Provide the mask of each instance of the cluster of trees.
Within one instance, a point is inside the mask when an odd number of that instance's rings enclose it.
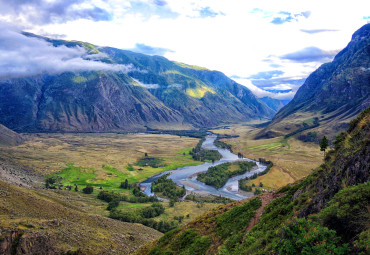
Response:
[[[145,155],[143,158],[138,159],[138,162],[137,160],[136,165],[143,167],[148,166],[154,167],[155,168],[159,167],[164,166],[163,161],[162,159],[154,157],[150,157],[146,152]]]
[[[58,176],[47,176],[47,178],[46,176],[44,180],[45,182],[45,188],[48,189],[54,189],[61,188],[61,183],[62,177]]]
[[[120,187],[120,188],[125,189],[131,189],[136,187],[138,185],[134,184],[130,184],[128,183],[128,179],[124,179],[126,180],[123,182],[121,182]]]
[[[250,180],[255,179],[259,176],[261,176],[267,174],[272,167],[273,165],[272,161],[267,160],[263,158],[259,158],[259,162],[264,164],[267,165],[266,169],[263,171],[259,173],[255,173],[255,174],[249,177],[244,178],[239,180],[239,188],[242,190],[247,191],[251,191],[251,189],[247,184],[246,186],[246,181]]]
[[[242,162],[237,162],[233,164],[238,164],[239,168],[233,171],[229,171],[229,169],[232,164],[230,163],[225,163],[217,166],[211,167],[204,173],[202,173],[197,176],[197,180],[201,181],[207,184],[215,187],[219,189],[220,188],[225,185],[225,184],[230,177],[244,173],[251,170],[256,164],[255,162],[244,161]]]
[[[190,152],[190,155],[191,153],[193,159],[198,161],[202,161],[209,160],[213,163],[218,160],[222,158],[222,155],[216,150],[201,150],[200,152],[193,154],[195,153]]]
[[[157,221],[153,219],[153,218],[158,216],[162,214],[165,210],[162,204],[158,203],[154,203],[150,206],[133,211],[122,211],[114,209],[110,211],[109,217],[115,219],[120,220],[126,222],[136,223],[140,223],[164,233],[178,226],[175,221]]]
[[[152,187],[151,188],[153,192],[157,192],[162,194],[160,196],[169,198],[170,199],[175,201],[180,197],[184,196],[186,194],[186,190],[184,186],[181,188],[176,185],[171,179],[167,179],[167,178],[169,174],[162,176],[158,179],[152,183]]]
[[[123,201],[134,203],[143,203],[152,202],[156,202],[159,200],[155,197],[151,196],[147,196],[143,193],[139,192],[145,196],[141,196],[135,197],[137,196],[132,196],[122,195],[117,193],[106,191],[100,191],[97,197],[99,199],[109,203],[110,202],[114,200]]]
[[[216,150],[203,150],[201,147],[203,143],[205,140],[204,136],[198,143],[189,153],[191,155],[192,155],[193,160],[202,161],[209,160],[213,162],[214,162],[222,158],[222,155]]]
[[[231,145],[226,143],[219,140],[220,139],[218,136],[214,143],[217,147],[230,150],[232,152],[233,152],[232,147]]]

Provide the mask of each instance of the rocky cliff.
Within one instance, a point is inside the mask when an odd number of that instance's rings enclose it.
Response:
[[[338,132],[346,129],[350,121],[360,112],[370,106],[370,24],[366,24],[352,35],[352,39],[349,43],[346,48],[339,52],[332,62],[324,64],[309,76],[306,80],[304,84],[300,87],[292,101],[290,102],[278,112],[266,129],[257,136],[262,137],[266,137],[289,134],[301,129],[303,132],[317,132],[331,137]],[[316,117],[319,125],[315,125],[312,120]],[[305,129],[305,122],[308,128]]]

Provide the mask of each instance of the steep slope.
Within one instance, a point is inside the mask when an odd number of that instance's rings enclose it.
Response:
[[[269,97],[264,97],[259,99],[262,101],[268,106],[272,109],[277,112],[283,107],[284,107],[284,104],[280,100]]]
[[[131,78],[123,73],[91,72],[65,73],[58,75],[44,75],[3,81],[0,85],[1,103],[1,121],[14,130],[25,131],[106,131],[143,129],[145,125],[155,127],[158,123],[181,124],[183,119],[179,113],[168,108],[144,88],[130,84]]]
[[[304,123],[310,125],[310,119],[316,118],[319,122],[319,126],[309,130],[310,132],[317,131],[322,134],[332,136],[336,133],[345,129],[350,121],[360,112],[370,106],[370,24],[366,24],[352,35],[352,39],[346,48],[341,51],[334,59],[331,63],[324,64],[309,76],[297,92],[292,101],[278,112],[268,127],[259,134],[260,137],[267,137],[291,133],[299,129],[304,127]]]
[[[251,199],[222,206],[204,215],[181,229],[177,229],[166,234],[155,243],[140,250],[137,254],[186,254],[190,253],[201,254],[349,254],[366,254],[369,248],[368,243],[370,232],[368,223],[370,215],[368,202],[370,198],[369,167],[370,159],[370,107],[352,121],[348,131],[339,135],[334,144],[335,148],[327,153],[324,163],[305,179],[292,185],[286,186],[275,193],[266,193]]]
[[[0,196],[1,200],[0,209],[0,254],[46,254],[50,255],[57,254],[128,254],[134,251],[145,243],[161,236],[161,233],[139,224],[126,223],[117,221],[100,216],[86,213],[83,209],[66,202],[41,191],[22,188],[9,184],[0,180]]]
[[[11,130],[0,124],[0,146],[16,145],[22,143],[23,139],[22,136]]]
[[[25,32],[24,36],[33,37],[49,42],[51,47],[66,46],[71,48],[82,47],[86,50],[85,60],[98,61],[110,64],[127,66],[128,72],[108,71],[66,72],[59,74],[44,74],[35,76],[0,80],[0,122],[12,129],[18,131],[107,131],[130,130],[146,130],[146,128],[183,129],[195,127],[210,127],[226,122],[234,122],[247,121],[251,119],[270,119],[275,112],[254,96],[247,88],[236,83],[221,73],[170,61],[160,56],[152,56],[106,47],[98,47],[87,43],[72,41],[54,40],[30,34]]]

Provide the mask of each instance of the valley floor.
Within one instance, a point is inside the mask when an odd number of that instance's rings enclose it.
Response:
[[[293,137],[286,138],[282,137],[278,137],[270,139],[264,139],[254,140],[254,136],[261,130],[248,124],[236,124],[220,129],[213,130],[213,133],[234,135],[238,135],[239,137],[228,139],[224,139],[223,141],[232,145],[234,153],[240,152],[246,157],[253,159],[265,158],[267,160],[271,160],[274,164],[271,170],[265,175],[261,176],[254,180],[248,181],[252,184],[258,185],[261,181],[265,187],[276,189],[301,179],[311,173],[313,169],[314,169],[322,163],[323,155],[318,145],[311,143],[305,143]]]

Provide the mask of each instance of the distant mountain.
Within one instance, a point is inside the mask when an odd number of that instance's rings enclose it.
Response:
[[[276,115],[271,122],[258,136],[267,138],[276,136],[289,134],[314,132],[331,136],[348,127],[348,123],[360,112],[370,105],[370,24],[366,24],[352,35],[352,39],[345,49],[338,53],[332,62],[324,64],[309,76],[297,92],[293,100],[280,110]]]
[[[259,99],[262,101],[273,110],[277,112],[284,106],[283,102],[280,100],[269,97],[263,97]]]
[[[11,130],[0,124],[0,146],[16,145],[22,143],[23,141],[24,140],[22,136]]]
[[[170,61],[163,57],[146,55],[108,47],[98,47],[87,43],[72,41],[54,40],[25,33],[25,35],[48,41],[55,46],[83,47],[89,52],[85,58],[106,63],[130,66],[129,72],[114,71],[65,72],[60,74],[44,74],[27,77],[0,80],[0,122],[13,130],[25,132],[42,131],[68,131],[72,132],[99,131],[134,131],[150,129],[183,129],[215,126],[224,123],[247,121],[253,119],[271,119],[276,112],[253,95],[251,91],[233,81],[220,72]]]
[[[157,241],[141,249],[137,254],[190,254],[195,251],[199,254],[310,254],[368,254],[369,222],[368,202],[370,198],[369,168],[370,154],[369,148],[370,120],[370,107],[352,121],[347,132],[341,133],[334,142],[334,149],[327,152],[324,163],[304,179],[273,192],[266,192],[253,198],[223,205],[208,212],[182,227],[167,233]]]

